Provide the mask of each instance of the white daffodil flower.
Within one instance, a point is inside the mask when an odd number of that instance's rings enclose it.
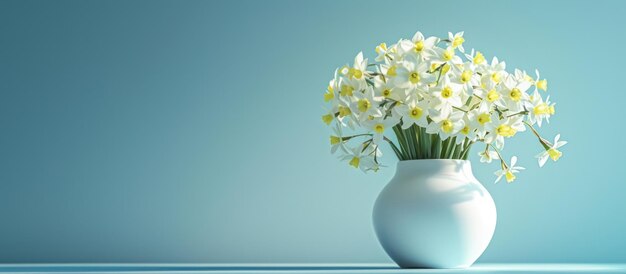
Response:
[[[435,53],[435,57],[434,57],[432,62],[436,64],[442,64],[446,63],[455,66],[463,63],[461,57],[457,56],[455,51],[453,47],[449,47],[446,49],[440,48],[436,48],[434,49]]]
[[[477,71],[482,75],[481,80],[482,83],[485,84],[489,82],[494,82],[492,83],[498,84],[504,80],[509,74],[505,71],[506,66],[506,62],[499,62],[498,57],[493,57],[491,64],[486,64],[482,66],[478,67]]]
[[[496,106],[502,108],[506,108],[506,104],[503,98],[505,93],[504,86],[499,84],[497,84],[492,81],[488,81],[482,83],[480,88],[476,88],[473,90],[475,95],[481,98],[481,104],[484,104],[490,107]]]
[[[342,98],[341,97],[338,104],[336,107],[336,120],[344,126],[354,129],[358,124],[358,118],[352,111],[350,107],[350,101],[347,101]]]
[[[391,84],[395,84],[394,81],[397,75],[397,70],[400,65],[398,63],[394,62],[388,62],[388,63],[380,65],[380,70],[382,74],[385,78],[385,81]]]
[[[525,81],[527,82],[532,86],[534,82],[534,79],[527,74],[526,71],[518,69],[515,69],[513,75],[516,81]]]
[[[505,78],[504,85],[506,89],[506,95],[503,97],[506,103],[509,110],[513,112],[518,112],[523,110],[524,103],[529,100],[529,96],[526,92],[530,87],[531,85],[528,81],[516,79],[512,76]]]
[[[481,103],[478,108],[473,110],[469,112],[468,117],[469,115],[470,124],[480,132],[484,132],[488,126],[492,123],[493,120],[497,120],[497,118],[492,112],[488,104],[483,104]]]
[[[322,120],[326,125],[330,125],[335,119],[335,111],[334,111],[331,109],[327,109],[325,113],[323,114],[321,118]]]
[[[461,97],[461,86],[458,84],[452,83],[447,75],[443,76],[438,85],[432,89],[432,93],[434,100],[431,102],[433,107],[444,112],[448,112],[452,111],[453,107],[460,107],[464,104]]]
[[[472,93],[473,87],[476,86],[480,86],[480,76],[475,73],[476,66],[473,64],[468,62],[463,64],[462,66],[456,66],[452,68],[455,73],[455,77],[451,78],[453,82],[462,86],[468,93]]]
[[[494,142],[497,149],[502,149],[504,146],[504,138],[509,138],[514,136],[518,132],[525,131],[525,127],[523,123],[523,116],[513,116],[515,117],[504,118],[506,119],[492,121],[487,127],[488,134],[484,137],[484,142],[490,144]]]
[[[331,152],[331,154],[334,154],[339,148],[342,152],[346,153],[348,152],[347,147],[346,149],[343,137],[344,138],[340,124],[336,124],[333,128],[333,132],[334,134],[330,136]]]
[[[464,127],[464,120],[463,122],[464,113],[459,111],[445,112],[435,112],[433,117],[431,117],[432,121],[426,128],[426,132],[430,134],[439,134],[442,140],[444,140],[455,134]]]
[[[545,91],[547,91],[548,85],[548,81],[545,79],[541,79],[540,76],[539,70],[535,70],[536,76],[536,78],[533,83],[535,86],[535,90],[539,89]]]
[[[481,52],[477,51],[475,53],[475,50],[473,48],[470,53],[471,54],[465,54],[466,58],[472,62],[472,64],[477,65],[481,65],[485,63],[486,61],[484,56]]]
[[[385,118],[381,116],[373,117],[363,122],[363,125],[372,132],[373,136],[373,144],[377,145],[381,144],[384,139],[384,134],[391,131],[394,125],[398,124],[399,119],[393,116],[389,116]]]
[[[397,69],[396,85],[401,88],[412,90],[425,87],[436,80],[435,76],[429,73],[428,72],[429,67],[427,63],[419,59],[414,56],[409,55],[406,58]]]
[[[354,99],[351,103],[350,107],[352,112],[356,114],[358,118],[361,122],[365,120],[370,116],[378,116],[383,115],[381,111],[377,106],[383,99],[383,97],[379,97],[375,95],[374,89],[370,85],[362,92],[358,92],[354,93]]]
[[[515,166],[517,162],[517,158],[518,157],[514,156],[511,158],[510,165],[505,167],[504,163],[502,169],[495,172],[495,174],[497,178],[495,182],[496,183],[500,181],[502,177],[505,177],[506,181],[509,183],[513,182],[516,178],[514,174],[519,172],[520,170],[524,170],[525,168],[519,166]]]
[[[335,72],[335,77],[329,81],[329,84],[326,91],[323,96],[325,102],[330,103],[334,105],[336,100],[337,97],[338,99],[337,89],[338,91],[338,85],[339,81],[337,77],[337,69]]]
[[[381,62],[385,61],[386,58],[388,58],[387,55],[389,51],[389,48],[388,48],[386,43],[380,43],[375,49],[376,54],[377,52],[377,56],[374,61]]]
[[[354,78],[344,77],[339,77],[338,88],[338,92],[340,97],[349,97],[353,96],[354,93],[364,89],[366,86],[366,82],[363,80],[359,80]]]
[[[464,115],[463,120],[463,127],[452,137],[456,137],[456,144],[460,144],[461,143],[466,139],[472,141],[474,141],[477,137],[477,130],[470,121],[470,118],[469,113],[468,115]]]
[[[402,119],[402,128],[406,129],[410,127],[414,124],[421,127],[425,127],[428,126],[428,122],[427,118],[428,116],[428,112],[430,108],[428,102],[425,100],[419,101],[414,98],[409,100],[407,104],[403,104],[398,106],[393,109]]]
[[[398,87],[390,81],[383,81],[380,77],[374,78],[375,95],[382,98],[389,99],[402,102],[406,100],[407,94],[406,90]]]
[[[402,40],[400,44],[401,50],[402,48],[403,53],[408,54],[414,54],[420,57],[424,57],[425,58],[430,56],[435,53],[432,50],[437,43],[438,43],[440,39],[436,37],[431,37],[425,38],[423,34],[419,31],[415,33],[415,34],[411,40]]]
[[[490,163],[495,159],[499,159],[499,154],[498,156],[497,152],[493,151],[487,149],[480,152],[478,154],[480,157],[480,162],[483,163]]]
[[[560,134],[557,134],[554,139],[554,142],[550,145],[551,144],[546,144],[547,148],[536,156],[537,159],[538,157],[538,162],[540,167],[544,167],[543,166],[550,157],[555,162],[562,156],[562,152],[557,149],[567,144],[567,141],[560,141]]]
[[[462,30],[461,32],[457,32],[457,33],[453,35],[451,32],[448,32],[448,39],[452,48],[457,48],[462,52],[464,52],[464,49],[462,45],[465,41],[464,37],[463,39],[464,32]]]
[[[544,102],[541,96],[537,90],[535,90],[534,94],[530,97],[530,101],[525,104],[528,109],[528,119],[531,124],[537,124],[540,128],[542,124],[542,120],[546,119],[546,122],[549,122],[549,117],[555,113],[555,104],[549,101],[550,97],[548,96]]]
[[[347,155],[343,156],[342,160],[348,161],[348,164],[365,172],[372,170],[376,171],[378,169],[378,165],[375,159],[380,157],[383,155],[377,147],[377,146],[370,143],[365,143],[351,149],[350,150]]]
[[[363,53],[359,52],[356,57],[355,57],[353,66],[349,69],[347,75],[348,73],[349,78],[353,78],[359,80],[365,80],[364,75],[365,77],[368,61],[368,59],[364,59],[363,57]]]

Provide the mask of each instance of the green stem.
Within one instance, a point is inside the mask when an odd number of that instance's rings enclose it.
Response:
[[[420,133],[420,139],[421,139],[420,143],[422,151],[422,158],[426,159],[430,158],[431,139],[429,135],[426,133],[426,129],[425,128],[421,128],[419,129]]]
[[[460,144],[456,144],[454,145],[454,149],[451,156],[452,159],[459,159],[459,157],[461,153],[461,147],[465,141],[464,139],[463,142]]]
[[[431,155],[431,159],[438,159],[440,158],[441,150],[441,139],[438,134],[434,134],[432,135],[431,136],[431,140],[432,148]]]
[[[442,142],[442,146],[440,158],[445,159],[443,158],[447,158],[447,152],[450,145],[450,142],[451,138],[448,138]]]
[[[461,155],[463,156],[461,156],[463,160],[467,160],[469,153],[470,150],[472,145],[473,145],[473,142],[469,142],[466,146],[462,154]]]
[[[450,143],[451,143],[447,152],[447,157],[445,158],[451,159],[455,159],[453,156],[455,151],[458,150],[458,146],[456,143],[456,138],[458,137],[455,137],[451,139]]]
[[[418,128],[416,125],[412,125],[412,126],[410,129],[410,138],[413,140],[414,144],[415,154],[416,158],[414,159],[419,159],[423,158],[421,156],[420,141],[421,141],[417,133],[418,132]]]
[[[403,135],[402,130],[399,125],[397,125],[393,127],[394,133],[395,133],[401,148],[404,160],[409,159],[408,148],[408,146],[406,140]]]
[[[399,160],[404,160],[404,158],[402,154],[399,150],[397,146],[389,139],[386,137],[384,137],[384,140],[388,142],[396,155],[397,156]]]
[[[416,142],[415,138],[413,138],[411,133],[412,131],[412,127],[415,125],[412,125],[412,126],[404,130],[405,138],[406,138],[409,145],[410,151],[411,159],[417,159],[417,155]]]

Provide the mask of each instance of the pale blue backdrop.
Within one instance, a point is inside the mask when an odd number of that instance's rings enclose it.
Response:
[[[490,58],[495,54],[511,66],[533,71],[537,67],[549,81],[549,92],[557,103],[557,115],[543,131],[548,137],[560,132],[568,142],[562,159],[539,170],[534,156],[540,150],[530,133],[507,145],[506,156],[517,154],[527,169],[514,184],[492,184],[497,164],[482,165],[474,161],[475,173],[493,195],[499,211],[497,232],[480,262],[626,262],[626,215],[624,150],[625,54],[625,2],[593,1],[390,1],[14,1],[0,0],[0,262],[372,262],[390,262],[374,237],[370,217],[373,201],[395,170],[391,153],[384,159],[390,167],[376,174],[362,174],[329,155],[328,130],[321,122],[322,95],[334,68],[350,61],[362,49],[371,57],[378,42],[394,42],[419,30],[429,35],[446,35],[447,31],[466,31],[466,48],[479,48]]]

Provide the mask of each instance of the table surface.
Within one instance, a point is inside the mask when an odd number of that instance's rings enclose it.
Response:
[[[477,264],[467,269],[401,269],[392,264],[0,264],[0,273],[126,273],[131,274],[148,273],[171,274],[177,273],[184,274],[200,274],[205,273],[209,274],[222,273],[232,274],[239,273],[271,273],[288,274],[292,273],[323,274],[334,273],[345,274],[358,273],[362,274],[403,273],[475,273],[601,273],[626,273],[626,264]]]

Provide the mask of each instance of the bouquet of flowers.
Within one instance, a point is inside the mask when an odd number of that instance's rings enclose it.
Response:
[[[464,33],[448,34],[447,39],[435,37],[425,37],[418,31],[411,40],[403,39],[388,47],[384,42],[375,48],[377,55],[374,62],[370,63],[361,52],[355,57],[353,64],[337,68],[324,96],[328,111],[322,117],[323,122],[333,127],[334,134],[330,136],[331,153],[340,152],[340,159],[364,171],[376,171],[381,167],[379,146],[385,142],[389,145],[399,160],[428,159],[467,159],[471,148],[479,142],[484,144],[479,153],[482,162],[500,161],[500,170],[496,171],[497,182],[503,177],[509,182],[514,181],[518,172],[524,168],[516,166],[517,159],[514,155],[507,163],[501,153],[506,140],[528,129],[538,138],[542,150],[537,156],[539,165],[543,166],[548,158],[557,161],[563,153],[558,149],[567,143],[559,140],[559,134],[551,142],[541,137],[536,128],[546,123],[555,112],[555,105],[548,96],[544,99],[540,93],[547,92],[547,80],[541,78],[537,69],[535,79],[517,68],[511,74],[505,70],[505,63],[494,56],[490,64],[481,52],[472,49],[469,53],[464,50]]]

